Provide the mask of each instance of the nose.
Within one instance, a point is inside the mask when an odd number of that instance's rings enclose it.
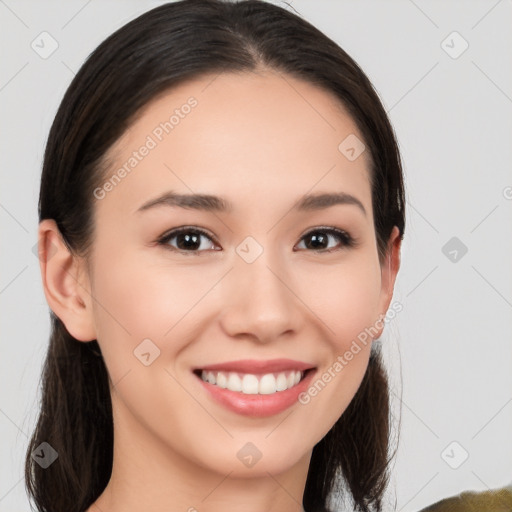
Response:
[[[226,334],[236,338],[249,337],[254,339],[261,343],[268,343],[285,335],[292,336],[298,332],[302,325],[304,315],[303,311],[304,303],[295,294],[289,271],[286,271],[286,264],[276,264],[274,259],[272,263],[264,251],[254,262],[248,263],[241,258],[236,258],[234,268],[223,282],[221,325]]]

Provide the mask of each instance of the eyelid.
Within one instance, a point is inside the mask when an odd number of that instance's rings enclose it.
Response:
[[[303,238],[312,233],[319,232],[324,232],[328,234],[333,234],[344,240],[340,249],[333,248],[329,249],[317,249],[316,252],[324,253],[336,252],[342,249],[353,248],[359,245],[359,239],[351,234],[350,232],[345,229],[340,228],[333,226],[316,226],[307,230],[300,236],[299,243],[302,242]],[[312,250],[306,252],[315,252],[313,248]]]
[[[169,240],[182,233],[183,232],[188,232],[193,231],[208,238],[217,245],[220,245],[216,239],[216,237],[208,231],[202,228],[195,226],[190,226],[182,226],[170,229],[160,236],[156,241],[157,244],[166,246]],[[184,251],[179,249],[171,248],[179,252],[200,253],[205,251]]]
[[[349,231],[333,226],[315,226],[308,229],[300,235],[298,244],[308,235],[315,232],[323,232],[336,235],[343,240],[341,248],[321,249],[312,249],[305,252],[313,252],[326,253],[335,252],[344,249],[355,247],[359,245],[359,239],[353,236]],[[184,232],[195,232],[208,238],[216,245],[220,245],[215,236],[208,231],[200,227],[187,225],[170,229],[160,236],[155,242],[159,245],[167,246],[172,250],[180,253],[199,254],[207,251],[187,251],[175,248],[168,245],[168,241],[173,238]]]

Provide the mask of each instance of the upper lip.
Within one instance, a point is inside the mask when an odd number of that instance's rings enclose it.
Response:
[[[217,371],[228,371],[244,373],[267,373],[280,372],[290,370],[306,370],[316,367],[312,364],[296,360],[280,358],[282,359],[264,360],[241,360],[226,362],[205,366],[195,368],[194,370]]]

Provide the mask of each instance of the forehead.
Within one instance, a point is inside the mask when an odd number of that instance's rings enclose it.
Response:
[[[349,137],[362,138],[357,126],[342,104],[329,92],[310,83],[277,72],[266,71],[257,73],[227,73],[207,75],[183,83],[159,95],[140,111],[136,120],[109,151],[108,160],[111,164],[105,176],[106,180],[124,167],[123,176],[106,198],[127,213],[133,213],[144,200],[168,190],[213,194],[229,197],[236,206],[258,195],[262,204],[278,204],[290,198],[294,202],[299,196],[317,191],[333,190],[356,194],[371,212],[371,193],[368,180],[369,160],[368,150],[351,162],[340,149],[340,144]]]

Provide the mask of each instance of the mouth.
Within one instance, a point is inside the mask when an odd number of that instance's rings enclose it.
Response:
[[[255,418],[263,418],[272,416],[283,412],[289,408],[297,405],[299,398],[311,385],[317,371],[317,367],[297,361],[274,360],[265,362],[240,361],[192,369],[196,380],[206,399],[211,400],[220,406],[239,415]]]
[[[300,384],[310,373],[315,371],[316,367],[305,369],[292,369],[265,373],[261,372],[257,373],[245,373],[236,371],[196,369],[192,371],[196,376],[204,382],[229,391],[241,393],[247,395],[268,395],[277,394],[294,388]]]

